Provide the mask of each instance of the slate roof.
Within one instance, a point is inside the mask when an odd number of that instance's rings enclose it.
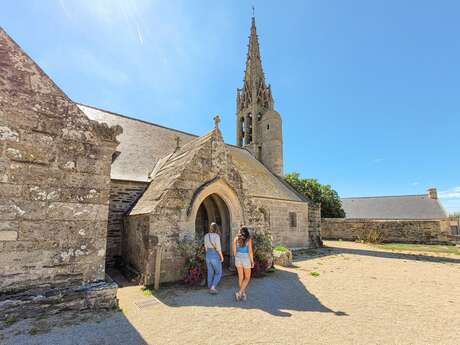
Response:
[[[159,159],[150,175],[151,183],[147,189],[131,211],[129,215],[145,214],[153,212],[157,205],[160,201],[162,196],[167,190],[172,188],[174,183],[183,173],[183,168],[192,160],[194,156],[206,142],[212,139],[214,134],[214,130],[203,136],[196,138],[185,144],[175,151]]]
[[[111,125],[121,125],[124,132],[116,138],[121,142],[117,149],[121,153],[112,164],[111,179],[145,182],[149,182],[149,175],[153,170],[159,160],[172,153],[176,147],[176,136],[181,138],[181,146],[197,138],[197,135],[169,128],[86,105],[78,104],[81,110],[91,119]],[[278,177],[270,172],[262,163],[257,160],[246,150],[232,145],[227,144],[231,156],[243,179],[244,184],[250,196],[285,199],[295,201],[308,201],[296,193],[292,188],[288,186]]]
[[[401,196],[360,197],[350,198],[341,198],[342,206],[346,214],[346,218],[382,219],[409,219],[413,220],[440,219],[444,219],[448,217],[438,199],[431,199],[426,195],[403,195]]]
[[[111,178],[115,179],[144,182],[148,182],[148,177],[156,163],[159,159],[174,151],[176,144],[176,137],[181,138],[181,145],[197,137],[196,135],[191,134],[135,119],[108,111],[84,105],[78,104],[79,108],[91,119],[100,122],[106,122],[109,126],[116,125],[120,125],[123,129],[123,133],[116,138],[121,142],[116,150],[121,152],[112,165]]]

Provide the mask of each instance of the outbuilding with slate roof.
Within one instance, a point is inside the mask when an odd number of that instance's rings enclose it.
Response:
[[[346,219],[322,219],[322,237],[328,239],[365,240],[391,242],[408,242],[425,243],[448,242],[450,234],[450,227],[447,213],[438,199],[436,188],[428,188],[427,194],[413,195],[344,198],[341,198],[342,206],[346,215]]]

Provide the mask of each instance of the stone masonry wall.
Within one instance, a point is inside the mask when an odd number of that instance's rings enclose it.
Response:
[[[309,232],[308,203],[290,201],[277,199],[261,198],[254,198],[254,201],[262,211],[266,220],[269,224],[269,228],[273,239],[273,245],[283,245],[292,248],[304,248],[309,247]],[[296,214],[297,222],[297,227],[291,227],[289,216],[291,212]]]
[[[0,27],[0,293],[19,293],[27,289],[43,287],[52,288],[64,288],[103,280],[105,276],[105,258],[111,157],[117,145],[116,139],[119,129],[112,129],[89,120],[78,108],[11,39]]]
[[[322,237],[322,229],[321,224],[322,226],[321,213],[321,205],[313,202],[308,202],[309,211],[308,216],[309,230],[310,248],[319,248],[323,246]]]
[[[354,240],[361,239],[365,240],[371,231],[379,235],[380,241],[385,242],[427,243],[446,242],[449,231],[449,220],[380,220],[358,219],[336,219],[330,218],[328,219],[322,219],[321,226],[321,232],[323,239],[333,239]]]
[[[118,256],[122,256],[122,234],[124,226],[124,222],[125,216],[134,205],[147,187],[148,183],[126,181],[116,180],[112,180],[110,184],[110,194],[109,211],[107,237],[107,246],[106,263],[109,267],[114,265],[116,260],[114,259]]]

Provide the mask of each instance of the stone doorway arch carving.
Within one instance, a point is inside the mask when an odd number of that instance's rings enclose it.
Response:
[[[234,189],[221,178],[216,178],[204,184],[198,189],[190,203],[187,213],[187,220],[189,232],[196,236],[196,222],[198,213],[202,204],[205,209],[208,208],[207,213],[211,214],[217,210],[222,221],[222,223],[226,222],[229,232],[229,250],[232,251],[232,240],[236,235],[241,225],[244,224],[244,214],[237,194]],[[215,204],[216,208],[212,212],[210,203],[211,199]],[[224,215],[227,210],[228,215]],[[215,217],[215,214],[210,217]]]

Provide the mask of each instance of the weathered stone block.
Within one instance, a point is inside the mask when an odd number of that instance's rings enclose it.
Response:
[[[66,175],[64,181],[60,182],[64,185],[68,187],[79,188],[85,188],[89,186],[93,188],[100,189],[108,189],[110,185],[110,179],[106,176],[100,175],[96,175],[81,173],[71,173],[73,174]]]
[[[281,266],[286,267],[291,267],[292,265],[292,252],[289,250],[282,251],[274,250],[273,253],[274,263]]]
[[[0,141],[6,140],[13,141],[19,141],[19,135],[18,131],[11,128],[7,126],[0,126]]]
[[[48,205],[48,218],[51,220],[81,220],[85,221],[90,220],[106,220],[108,213],[108,206],[102,205],[83,204],[77,203],[73,203],[55,202]]]
[[[8,172],[9,164],[7,161],[3,160],[0,159],[0,183],[4,183],[8,182]],[[1,145],[0,144],[0,154],[2,149]]]
[[[0,183],[0,199],[16,198],[21,196],[22,192],[22,187],[23,186],[19,185],[4,183]]]
[[[17,231],[19,227],[19,222],[17,221],[3,221],[1,222],[0,223],[0,231]]]
[[[52,186],[60,186],[64,184],[63,180],[64,178],[64,172],[49,166],[35,165],[25,163],[21,163],[13,163],[10,165],[9,176],[9,182],[17,184],[39,186],[43,187]]]
[[[55,154],[53,148],[49,147],[42,147],[36,144],[29,144],[21,142],[13,142],[6,145],[6,156],[13,161],[26,162],[38,164],[48,164],[54,160]]]
[[[16,241],[18,237],[18,235],[17,231],[0,231],[0,241]]]

